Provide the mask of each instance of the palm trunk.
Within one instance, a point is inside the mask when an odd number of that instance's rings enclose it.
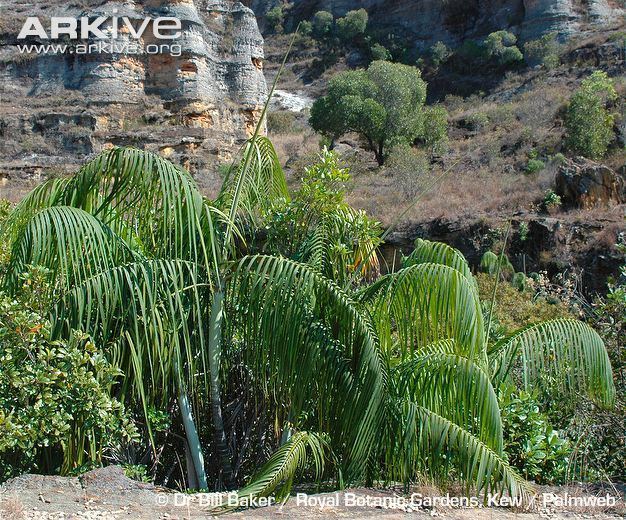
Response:
[[[197,431],[192,415],[191,409],[188,398],[184,390],[181,377],[179,381],[179,391],[178,400],[187,441],[186,446],[186,454],[188,453],[193,465],[194,472],[188,470],[188,484],[192,486],[196,485],[198,489],[207,489],[207,483],[202,450]]]
[[[217,451],[220,466],[222,481],[227,489],[232,489],[234,485],[233,473],[230,454],[227,444],[223,421],[221,403],[220,361],[221,355],[221,332],[223,313],[223,292],[219,291],[214,294],[210,320],[209,356],[211,403],[214,441]]]

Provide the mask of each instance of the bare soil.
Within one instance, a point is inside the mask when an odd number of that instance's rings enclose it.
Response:
[[[215,517],[211,495],[189,495],[128,479],[120,467],[112,466],[88,472],[80,477],[66,477],[26,475],[9,480],[0,489],[0,520],[58,520],[83,519],[106,520],[131,519],[143,520],[162,519],[174,520],[211,518]],[[424,518],[434,516],[462,520],[515,519],[520,520],[593,518],[610,520],[624,517],[625,512],[623,496],[618,489],[576,486],[564,488],[541,488],[540,496],[596,497],[610,495],[616,497],[616,505],[609,506],[545,505],[542,497],[529,509],[497,507],[452,508],[439,506],[429,508],[397,503],[402,495],[391,489],[352,489],[336,493],[308,495],[306,500],[293,497],[284,505],[274,505],[230,512],[229,517],[254,519],[273,518],[295,519],[362,518],[376,517],[385,519]],[[424,488],[421,493],[423,497],[436,495]]]

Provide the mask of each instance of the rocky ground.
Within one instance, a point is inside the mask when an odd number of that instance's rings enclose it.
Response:
[[[88,472],[80,477],[66,477],[27,475],[10,480],[0,487],[0,520],[40,520],[82,519],[107,520],[128,519],[144,520],[153,519],[197,519],[214,517],[217,496],[205,494],[195,495],[184,494],[127,479],[120,467],[112,466]],[[293,497],[284,505],[272,505],[230,512],[229,516],[255,519],[270,518],[366,518],[373,517],[389,519],[441,517],[445,518],[483,520],[494,518],[528,520],[543,518],[565,519],[582,518],[613,519],[622,518],[625,512],[623,494],[617,489],[571,487],[541,489],[535,502],[530,508],[490,507],[452,508],[440,503],[434,507],[427,507],[426,497],[437,496],[425,488],[416,491],[413,505],[392,490],[368,489],[353,489],[338,493],[312,494]],[[612,497],[616,497],[614,505],[599,504],[582,506],[572,500],[566,505],[557,503],[559,497],[575,497],[579,500],[586,499],[588,504],[597,497],[606,497],[607,493]],[[417,508],[420,499],[424,504]]]

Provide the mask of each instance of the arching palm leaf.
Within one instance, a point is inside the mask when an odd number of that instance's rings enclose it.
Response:
[[[531,325],[496,343],[492,348],[489,355],[493,367],[494,379],[496,386],[512,373],[512,367],[517,366],[521,370],[523,386],[527,387],[539,384],[544,377],[553,377],[560,382],[561,390],[568,393],[585,392],[597,403],[604,406],[612,406],[615,394],[611,365],[602,339],[591,327],[580,321],[569,319],[557,319]]]
[[[484,329],[482,312],[478,296],[472,283],[460,271],[440,264],[424,263],[410,266],[383,278],[360,294],[361,301],[371,301],[379,335],[384,349],[392,348],[394,327],[397,333],[399,350],[402,356],[433,342],[444,339],[452,338],[459,353],[483,364],[487,362],[483,352],[484,344]]]
[[[497,396],[492,386],[488,373],[481,367],[467,358],[456,354],[452,340],[433,345],[431,352],[428,348],[419,351],[415,356],[397,367],[400,391],[418,404],[452,421],[470,432],[475,432],[480,439],[498,454],[502,456],[503,442],[502,426]]]
[[[11,291],[15,291],[18,277],[30,265],[43,266],[53,271],[53,280],[60,282],[63,290],[68,290],[75,285],[100,272],[130,260],[137,256],[110,228],[88,213],[80,209],[66,206],[54,206],[42,210],[34,215],[25,225],[14,243],[10,262],[8,266],[6,284]],[[53,290],[56,284],[52,283]]]
[[[354,477],[362,472],[381,419],[385,374],[376,345],[376,337],[369,323],[346,293],[309,266],[279,257],[259,255],[242,259],[237,268],[230,287],[231,299],[237,307],[249,353],[247,363],[259,373],[258,379],[265,382],[284,399],[290,399],[296,416],[310,399],[313,383],[321,393],[318,404],[323,415],[320,419],[329,425],[331,438],[340,440],[346,453],[348,472]],[[337,392],[341,392],[342,399],[336,399]]]

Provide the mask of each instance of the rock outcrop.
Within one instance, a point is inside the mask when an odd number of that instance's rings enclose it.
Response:
[[[585,209],[590,209],[598,206],[605,207],[626,202],[626,180],[623,176],[606,166],[579,157],[560,166],[556,178],[556,192],[562,199],[564,206]]]
[[[27,6],[16,0],[8,0],[9,17],[0,24],[3,43],[0,58],[0,175],[11,177],[16,171],[30,168],[45,174],[74,167],[88,156],[112,145],[133,145],[159,152],[189,168],[211,189],[211,170],[215,171],[254,129],[267,91],[263,71],[263,42],[253,11],[239,3],[227,0],[149,0],[129,2],[89,2],[47,5]],[[17,44],[60,43],[34,36],[25,41],[16,38],[27,16],[39,16],[44,22],[52,16],[108,18],[101,28],[107,37],[84,40],[89,44],[117,45],[115,52],[78,53],[77,47],[83,40],[71,42],[74,50],[61,53],[22,53]],[[175,17],[181,21],[181,35],[174,40],[159,40],[152,33],[152,20],[139,40],[123,26],[115,39],[112,32],[113,17],[127,17],[137,29],[146,18]],[[139,44],[143,51],[139,53],[132,50],[132,44]]]
[[[626,11],[615,0],[462,0],[447,1],[437,0],[303,0],[294,2],[291,12],[294,20],[309,19],[316,11],[325,10],[332,12],[335,16],[342,16],[349,10],[364,8],[368,10],[372,22],[378,27],[394,28],[416,39],[418,46],[427,47],[438,41],[455,45],[467,38],[481,38],[490,32],[506,28],[518,34],[522,40],[531,40],[553,31],[566,38],[583,30],[588,26],[602,27],[623,21]],[[246,4],[251,6],[260,17],[274,6],[280,4],[280,0],[246,0]]]

